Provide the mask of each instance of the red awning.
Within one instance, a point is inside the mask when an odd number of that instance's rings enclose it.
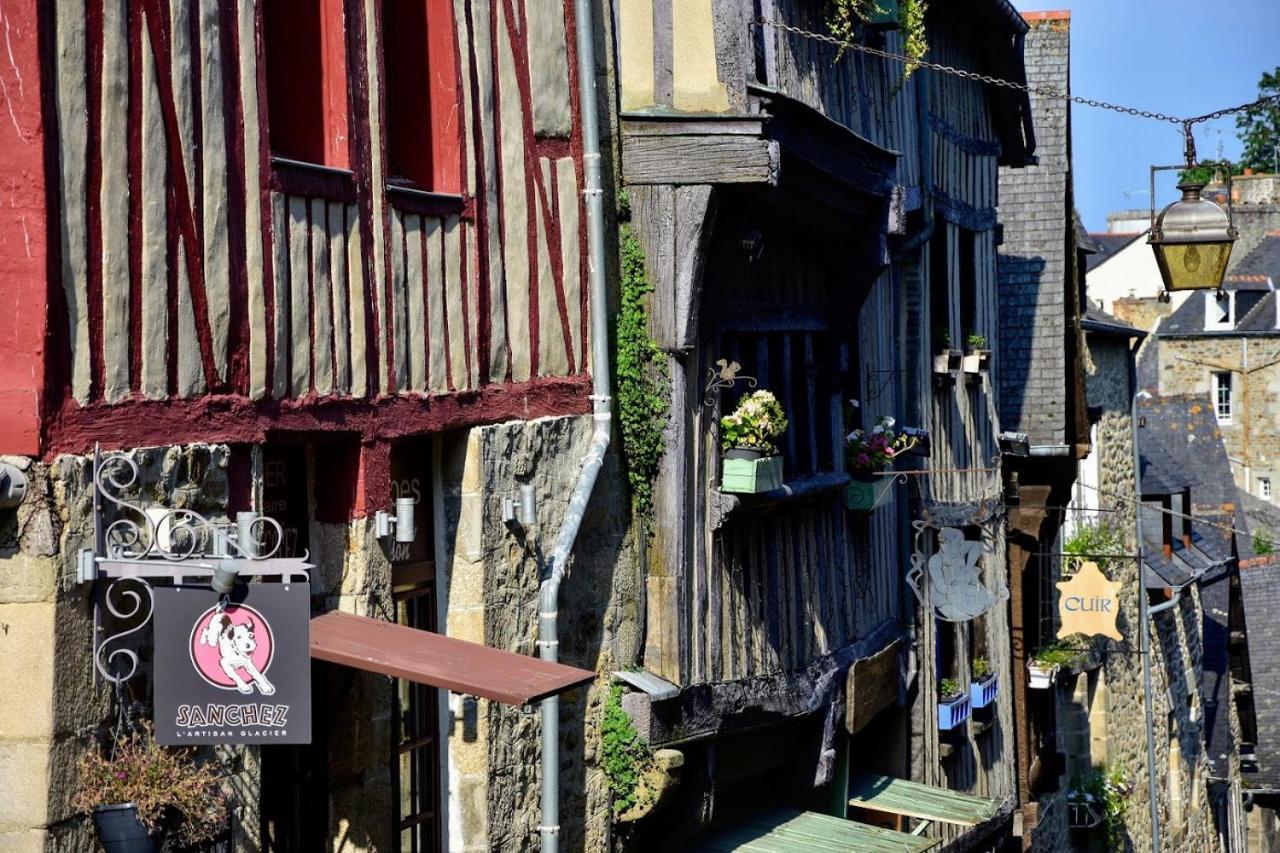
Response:
[[[367,617],[335,611],[314,617],[310,623],[310,650],[313,658],[513,705],[529,704],[594,680],[593,672]]]

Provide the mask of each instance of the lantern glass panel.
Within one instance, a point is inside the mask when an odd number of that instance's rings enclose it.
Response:
[[[1161,274],[1167,289],[1171,291],[1219,288],[1223,281],[1232,246],[1232,241],[1209,243],[1166,243],[1153,245]]]

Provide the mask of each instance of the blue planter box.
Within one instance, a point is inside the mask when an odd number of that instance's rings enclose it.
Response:
[[[995,702],[998,692],[998,675],[992,674],[981,680],[973,682],[970,686],[970,693],[972,708],[977,709],[985,708]]]
[[[953,729],[969,718],[971,711],[971,699],[969,695],[964,694],[947,701],[939,702],[938,706],[939,730],[945,731]]]
[[[893,486],[894,478],[890,476],[879,477],[871,476],[855,477],[846,488],[844,494],[844,502],[847,509],[858,512],[871,512],[883,501],[886,493]]]

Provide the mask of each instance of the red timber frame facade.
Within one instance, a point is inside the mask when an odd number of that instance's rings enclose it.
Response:
[[[0,451],[48,456],[105,447],[202,442],[259,443],[274,430],[356,432],[366,448],[400,437],[481,423],[588,411],[585,223],[572,2],[465,4],[462,20],[449,0],[425,0],[415,16],[428,57],[426,72],[387,58],[388,6],[374,0],[318,0],[326,55],[346,60],[339,73],[322,68],[315,81],[328,108],[345,106],[345,126],[347,160],[310,164],[272,152],[268,52],[274,49],[263,5],[223,0],[87,0],[42,4],[27,0],[13,19],[28,32],[13,67],[0,72],[13,123],[4,123],[8,191],[24,208],[1,227],[0,248],[12,309],[0,321],[0,342],[8,347],[0,373]],[[430,163],[415,181],[388,172],[388,63],[402,76],[429,80]]]

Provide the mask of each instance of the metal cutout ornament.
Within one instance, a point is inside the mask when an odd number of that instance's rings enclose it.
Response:
[[[917,532],[917,546],[912,556],[912,567],[907,576],[908,582],[921,600],[931,604],[936,616],[941,619],[954,622],[969,621],[983,614],[1007,597],[1007,591],[1002,585],[993,591],[983,584],[981,567],[979,562],[984,551],[984,543],[967,539],[962,530],[950,527],[941,527],[938,532],[938,550],[926,560],[920,550],[921,536],[928,525],[923,522],[914,522]],[[927,577],[929,592],[927,598],[921,588],[921,581]]]
[[[1119,593],[1122,583],[1107,580],[1095,562],[1084,562],[1078,572],[1071,579],[1055,584],[1060,591],[1059,600],[1060,627],[1056,635],[1059,639],[1075,634],[1091,636],[1100,635],[1119,641],[1123,639],[1116,625],[1119,608]]]

